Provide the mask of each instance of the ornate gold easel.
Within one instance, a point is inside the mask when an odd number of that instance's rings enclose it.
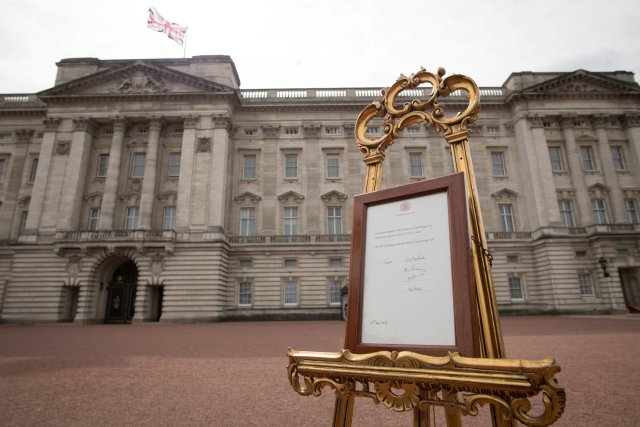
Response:
[[[357,120],[355,137],[367,167],[364,192],[376,191],[381,188],[384,153],[401,131],[412,124],[425,123],[443,135],[450,145],[455,171],[465,173],[472,244],[472,260],[477,298],[482,358],[467,358],[455,353],[442,357],[435,357],[409,352],[382,351],[368,354],[352,354],[348,349],[338,353],[322,353],[288,350],[289,362],[288,369],[289,379],[295,391],[302,395],[320,395],[323,388],[329,385],[336,393],[333,427],[350,427],[355,397],[367,397],[396,411],[414,410],[414,427],[430,426],[429,411],[431,406],[443,406],[448,426],[461,426],[461,415],[477,415],[479,405],[490,404],[494,426],[513,426],[517,421],[530,426],[548,426],[560,417],[565,407],[565,394],[553,378],[560,369],[552,359],[537,361],[506,359],[485,237],[468,142],[470,132],[466,127],[477,120],[480,111],[479,92],[474,80],[462,75],[452,75],[444,79],[445,70],[441,67],[435,75],[423,69],[407,78],[403,75],[389,88],[382,89],[382,100],[373,102],[362,111]],[[451,117],[445,116],[443,104],[438,103],[438,98],[450,96],[455,91],[467,96],[468,104],[464,111]],[[399,107],[393,103],[402,91],[416,88],[422,84],[429,84],[434,88],[426,101],[416,99]],[[367,137],[368,123],[375,118],[384,118],[383,135],[375,140]],[[528,399],[540,394],[543,408],[539,415],[529,415],[532,405]]]

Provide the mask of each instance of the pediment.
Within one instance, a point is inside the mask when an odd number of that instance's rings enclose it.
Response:
[[[636,84],[616,79],[601,73],[589,72],[585,70],[578,70],[543,82],[527,88],[526,92],[561,94],[575,94],[586,93],[588,94],[633,92],[640,93],[640,87]]]
[[[507,188],[504,188],[491,194],[491,197],[497,200],[514,200],[518,197],[518,193],[512,190]]]
[[[86,194],[83,198],[90,206],[95,207],[99,207],[102,201],[103,194],[100,192],[91,192],[93,193]]]
[[[38,94],[43,99],[62,96],[133,95],[190,94],[209,93],[226,93],[235,92],[232,88],[179,71],[140,60],[105,70],[77,79],[65,83],[43,91]]]
[[[158,195],[157,197],[159,201],[170,204],[171,205],[175,205],[177,198],[178,193],[176,191],[172,190],[168,190]]]
[[[590,197],[594,198],[598,198],[607,196],[609,192],[609,188],[605,185],[601,183],[597,183],[587,188]]]
[[[347,195],[336,190],[334,190],[321,195],[321,199],[324,201],[329,201],[334,200],[343,201],[347,199],[348,197]]]
[[[246,191],[234,197],[234,201],[239,202],[237,203],[252,202],[257,202],[261,200],[261,197],[253,193]]]
[[[299,202],[303,200],[304,196],[296,192],[292,191],[288,191],[278,196],[277,199],[280,201],[294,201]]]

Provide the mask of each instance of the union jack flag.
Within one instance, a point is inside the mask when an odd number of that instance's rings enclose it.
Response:
[[[167,33],[168,37],[177,42],[180,46],[184,46],[186,38],[187,27],[180,26],[179,24],[173,23],[166,20],[158,13],[154,6],[149,8],[149,14],[147,22],[149,28],[155,31]]]

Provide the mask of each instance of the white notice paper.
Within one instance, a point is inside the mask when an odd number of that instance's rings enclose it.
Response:
[[[430,345],[452,346],[456,344],[454,317],[447,192],[434,194],[368,207],[367,212],[363,298],[362,343],[379,344]]]

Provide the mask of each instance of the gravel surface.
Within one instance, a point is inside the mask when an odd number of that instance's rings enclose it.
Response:
[[[334,401],[332,392],[327,388],[321,397],[301,397],[292,390],[286,376],[287,346],[298,350],[337,351],[341,348],[345,323],[337,321],[307,321],[303,322],[238,322],[179,325],[157,324],[118,325],[0,325],[0,426],[330,426]],[[557,426],[636,426],[640,421],[640,370],[637,363],[640,350],[640,315],[597,317],[506,317],[502,321],[508,356],[512,358],[541,359],[552,356],[563,369],[556,377],[567,392],[567,407]],[[357,399],[353,426],[411,426],[411,413],[395,413],[364,399]],[[485,414],[475,418],[465,417],[464,425],[489,425]]]

